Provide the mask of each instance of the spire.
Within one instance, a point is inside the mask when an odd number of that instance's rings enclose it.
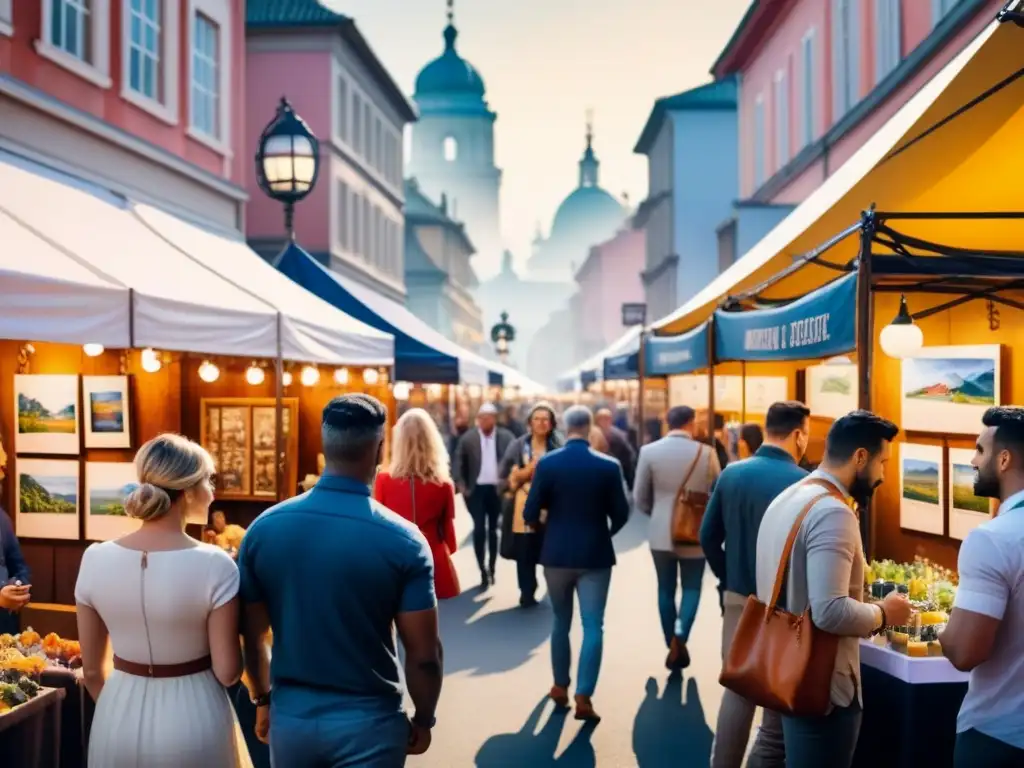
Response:
[[[588,109],[586,113],[586,147],[579,164],[579,187],[598,187],[598,179],[599,163],[593,150],[593,109]]]
[[[445,48],[446,52],[450,51],[454,52],[455,43],[458,33],[454,23],[454,0],[447,0],[447,25],[444,31]]]

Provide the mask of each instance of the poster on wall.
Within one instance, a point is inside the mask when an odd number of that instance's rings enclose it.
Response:
[[[132,462],[87,462],[85,466],[85,539],[93,541],[107,541],[138,530],[141,524],[139,520],[126,516],[124,500],[138,484],[136,469]]]
[[[15,438],[15,453],[20,454],[58,454],[79,455],[78,380],[77,375],[18,375],[14,376],[14,406],[17,422],[17,430]]]
[[[900,527],[907,530],[939,535],[944,533],[943,501],[945,490],[943,479],[943,459],[941,446],[904,443],[899,446],[901,491],[900,506]]]
[[[685,405],[699,411],[708,407],[708,376],[705,374],[673,376],[669,377],[669,401],[670,407]],[[715,376],[715,410],[720,413],[741,412],[743,403],[743,377],[732,375]]]
[[[905,358],[902,362],[902,429],[909,431],[949,434],[977,435],[981,428],[982,416],[987,408],[1000,404],[1000,345],[979,345],[972,346],[926,347],[912,358]]]
[[[772,404],[789,399],[788,392],[788,378],[780,376],[747,376],[745,380],[745,412],[747,416],[754,415],[765,415]]]
[[[79,461],[73,460],[19,459],[15,462],[16,502],[16,528],[19,538],[37,538],[79,540]]]
[[[973,449],[950,448],[948,477],[949,491],[949,510],[948,533],[950,538],[963,541],[971,530],[992,517],[992,499],[976,496],[974,490],[975,471],[971,463],[975,453]]]
[[[834,419],[838,419],[856,409],[858,404],[858,392],[857,365],[845,363],[843,364],[825,364],[808,367],[806,371],[806,404],[813,415]]]
[[[84,376],[82,380],[85,441],[85,448],[131,448],[130,421],[129,380],[127,376]]]

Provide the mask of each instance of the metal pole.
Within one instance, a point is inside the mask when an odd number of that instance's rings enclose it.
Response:
[[[872,403],[871,395],[873,346],[873,305],[871,284],[872,278],[871,260],[873,239],[877,217],[872,209],[862,213],[862,224],[858,262],[856,325],[856,335],[858,374],[858,408],[870,411]],[[860,510],[859,521],[865,558],[870,562],[874,551],[874,537],[873,517],[874,501],[867,508]]]
[[[637,445],[638,449],[646,443],[645,399],[644,395],[645,373],[645,360],[646,332],[644,328],[641,328],[639,339],[637,370],[638,378],[638,436]]]
[[[276,500],[279,502],[286,498],[283,487],[286,474],[284,470],[286,461],[283,422],[283,372],[282,314],[277,312],[277,340],[275,366],[275,444]],[[292,424],[292,430],[296,426]]]
[[[712,449],[715,450],[715,381],[714,372],[715,350],[715,323],[712,315],[708,328],[708,416],[708,442]]]
[[[741,361],[741,382],[742,386],[741,403],[741,423],[746,423],[747,418],[746,413],[747,406],[746,387],[746,361]]]

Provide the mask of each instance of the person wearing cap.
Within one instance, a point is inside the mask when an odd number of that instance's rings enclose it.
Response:
[[[464,497],[474,522],[473,541],[475,554],[481,574],[481,588],[485,589],[495,581],[495,572],[498,550],[498,535],[501,500],[498,492],[500,463],[515,438],[510,431],[497,425],[498,410],[492,403],[484,403],[477,412],[476,427],[469,429],[458,441],[452,463],[452,475],[457,489]]]

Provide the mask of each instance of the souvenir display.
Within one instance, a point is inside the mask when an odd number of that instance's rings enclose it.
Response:
[[[125,376],[84,376],[82,380],[85,442],[85,448],[131,448],[130,419],[129,379]]]
[[[1001,372],[1001,347],[997,345],[926,347],[913,357],[902,359],[902,429],[909,431],[949,434],[976,435],[980,429],[983,413],[990,407],[1001,404],[1000,378]]]
[[[52,633],[44,637],[29,628],[15,635],[7,634],[0,635],[0,717],[16,707],[36,697],[42,689],[40,683],[42,673],[50,666],[76,668],[81,666],[80,644],[76,641],[64,640]]]
[[[15,479],[16,529],[20,538],[79,539],[79,461],[73,460],[19,459],[15,462]]]
[[[857,366],[849,363],[828,363],[807,368],[805,384],[806,394],[806,404],[814,416],[837,419],[856,409],[858,405],[858,381]]]
[[[15,453],[20,454],[42,454],[75,455],[80,454],[78,407],[79,399],[78,375],[24,375],[14,375],[14,406],[17,423],[15,439]]]
[[[944,504],[946,489],[943,477],[944,473],[942,447],[938,446],[906,443],[899,445],[901,490],[900,505],[900,528],[937,535],[944,535]]]
[[[975,453],[974,449],[964,449],[950,448],[948,476],[949,491],[948,518],[948,536],[957,540],[963,540],[971,530],[987,520],[991,519],[993,502],[990,498],[979,497],[974,494],[975,469],[971,464]]]
[[[133,462],[87,462],[85,466],[85,539],[92,541],[107,541],[137,530],[142,523],[126,515],[124,503],[125,499],[137,485],[137,472]]]

